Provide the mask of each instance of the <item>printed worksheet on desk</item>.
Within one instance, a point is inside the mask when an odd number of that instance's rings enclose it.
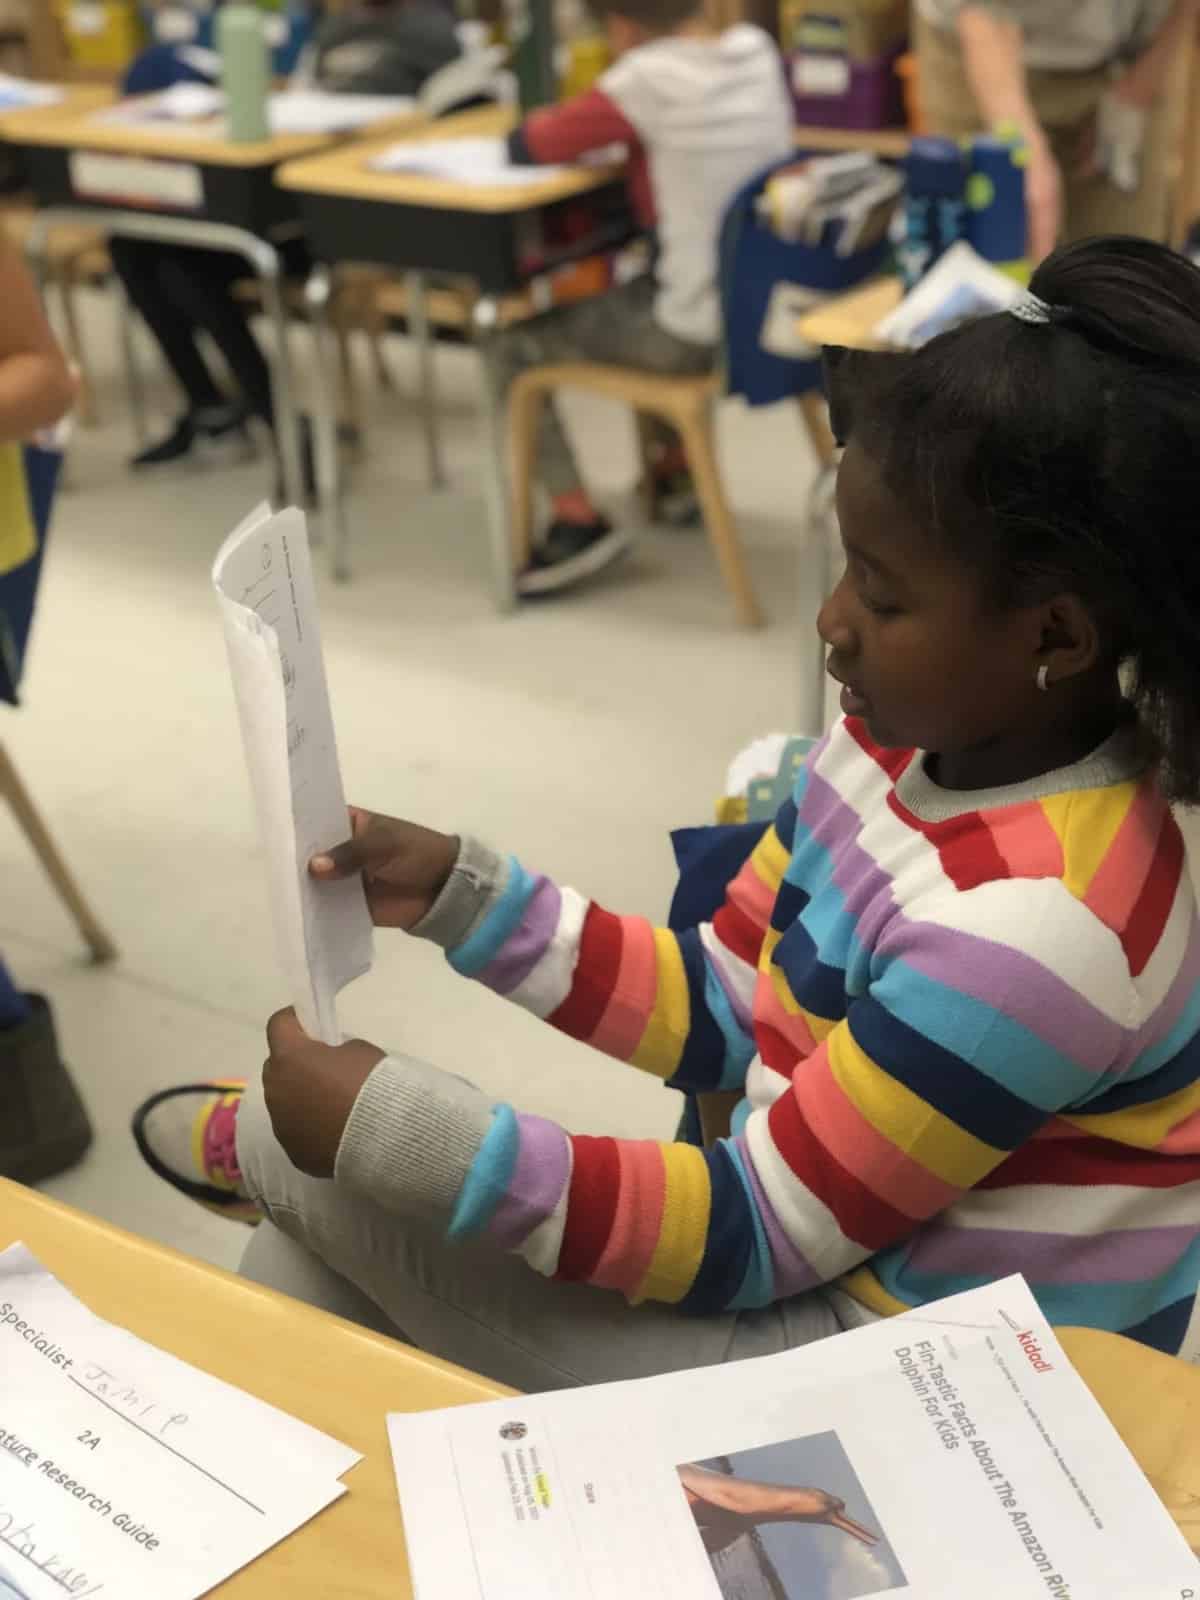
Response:
[[[724,1600],[850,1600],[882,1594],[926,1600],[1197,1600],[1196,1559],[1110,1423],[1068,1361],[1023,1280],[1014,1277],[788,1353],[698,1370],[388,1419],[410,1562],[419,1594],[449,1600]]]
[[[214,563],[213,582],[219,599],[243,741],[267,872],[269,893],[281,963],[300,1022],[311,1036],[332,1044],[341,1043],[335,997],[346,984],[369,969],[372,958],[372,926],[360,880],[317,885],[307,871],[312,856],[345,840],[349,826],[319,633],[316,598],[304,514],[294,508],[273,514],[265,504],[252,513],[225,541]]]
[[[194,1600],[292,1532],[346,1491],[337,1479],[361,1458],[357,1451],[93,1315],[19,1243],[0,1253],[0,1600],[90,1600]]]

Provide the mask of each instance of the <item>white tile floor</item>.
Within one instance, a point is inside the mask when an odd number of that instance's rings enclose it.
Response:
[[[411,398],[415,363],[399,339],[391,345],[399,391],[374,398],[369,459],[354,481],[357,577],[348,588],[321,581],[324,634],[344,766],[352,799],[432,823],[475,830],[620,909],[661,916],[673,881],[667,829],[707,817],[727,758],[753,734],[794,724],[812,654],[798,642],[798,607],[811,617],[812,595],[797,590],[800,515],[813,466],[797,417],[786,407],[750,415],[731,405],[722,418],[723,461],[772,626],[760,635],[737,631],[703,539],[693,534],[648,534],[623,570],[586,590],[502,620],[492,612],[483,560],[475,363],[468,351],[450,348],[440,358],[450,489],[428,492]],[[244,1235],[177,1196],[142,1169],[127,1130],[131,1109],[154,1088],[208,1074],[250,1074],[262,1060],[262,1021],[282,1002],[208,566],[222,536],[267,487],[266,465],[136,482],[123,467],[131,444],[106,304],[97,297],[88,309],[105,425],[78,435],[57,517],[23,709],[0,717],[3,738],[122,950],[116,965],[89,969],[74,931],[7,815],[0,817],[0,948],[22,982],[53,998],[65,1047],[97,1123],[97,1144],[82,1166],[47,1185],[53,1193],[114,1221],[229,1266],[236,1262]],[[633,1072],[583,1050],[454,977],[435,951],[398,937],[380,939],[375,970],[346,996],[345,1021],[358,1032],[471,1076],[495,1092],[590,1131],[662,1133],[673,1125],[676,1097]],[[629,425],[619,412],[597,405],[574,411],[586,469],[619,506],[634,471]],[[164,417],[173,400],[165,385],[157,397]]]

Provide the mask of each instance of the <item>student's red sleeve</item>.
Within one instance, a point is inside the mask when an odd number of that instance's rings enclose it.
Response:
[[[510,157],[516,162],[548,165],[575,161],[582,155],[615,144],[625,144],[632,152],[640,143],[637,132],[612,99],[600,89],[593,88],[558,105],[533,111],[509,138]]]

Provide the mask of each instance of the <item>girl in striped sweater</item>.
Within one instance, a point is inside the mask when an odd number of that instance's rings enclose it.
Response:
[[[1169,803],[1200,800],[1200,548],[1192,526],[1200,496],[1200,271],[1156,244],[1108,238],[1063,250],[1041,266],[1018,309],[955,329],[912,356],[831,355],[831,411],[845,449],[837,494],[847,571],[819,619],[844,710],[708,922],[677,934],[609,911],[481,844],[356,812],[351,841],[311,867],[318,880],[363,872],[375,921],[442,944],[452,966],[575,1037],[691,1093],[731,1089],[742,1096],[729,1136],[709,1146],[577,1136],[431,1067],[357,1041],[333,1049],[307,1039],[289,1012],[273,1018],[262,1085],[167,1091],[138,1114],[139,1141],[156,1167],[202,1199],[265,1213],[245,1269],[523,1388],[634,1376],[789,1348],[1017,1270],[1025,1274],[1051,1320],[1117,1330],[1165,1350],[1200,1357],[1200,930],[1183,837]]]

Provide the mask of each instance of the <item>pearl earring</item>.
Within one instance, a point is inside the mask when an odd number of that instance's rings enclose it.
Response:
[[[1048,688],[1048,665],[1044,663],[1038,667],[1036,675],[1036,684],[1039,691],[1046,692]]]

